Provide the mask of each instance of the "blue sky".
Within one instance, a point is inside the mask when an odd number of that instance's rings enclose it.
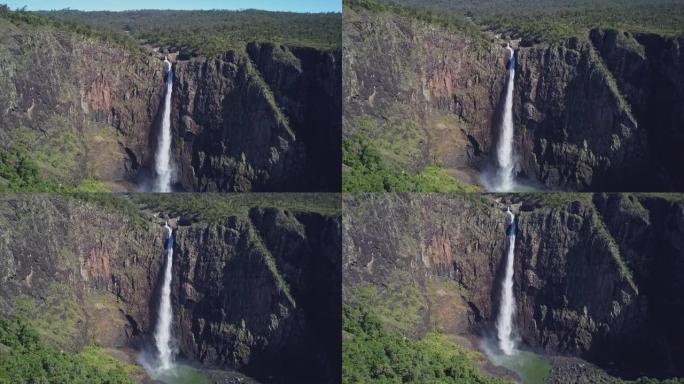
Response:
[[[250,8],[279,11],[308,12],[341,12],[341,0],[225,0],[219,1],[213,0],[0,0],[0,3],[5,3],[12,9],[27,6],[27,10],[47,10],[69,8],[83,10],[109,10],[116,11],[134,9],[243,9]]]

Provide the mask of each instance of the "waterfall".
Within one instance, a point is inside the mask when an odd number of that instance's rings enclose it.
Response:
[[[171,228],[165,223],[166,234],[165,239],[165,245],[167,257],[164,274],[157,324],[154,337],[156,342],[156,346],[159,353],[159,364],[158,368],[161,370],[167,370],[173,367],[173,353],[171,345],[172,312],[171,299],[171,290],[172,270],[173,250],[174,242]]]
[[[515,215],[507,208],[507,213],[510,218],[510,224],[507,230],[507,234],[508,242],[506,260],[506,268],[504,280],[502,286],[501,298],[499,312],[496,324],[498,340],[500,349],[507,355],[511,355],[515,349],[515,345],[512,338],[513,322],[513,317],[515,310],[515,299],[513,293],[514,261],[514,253],[516,233]]]
[[[164,107],[162,117],[162,124],[158,140],[158,146],[155,161],[155,169],[156,173],[155,192],[171,192],[171,175],[172,171],[171,162],[171,130],[170,126],[171,98],[173,86],[173,73],[171,63],[165,58],[164,63],[166,64],[165,95]]]
[[[515,72],[515,65],[516,61],[513,49],[507,44],[508,61],[507,66],[508,78],[506,86],[506,92],[502,123],[497,148],[497,180],[495,188],[497,192],[504,192],[511,191],[514,186],[514,172],[513,143],[514,132],[512,108],[513,104],[513,96]]]

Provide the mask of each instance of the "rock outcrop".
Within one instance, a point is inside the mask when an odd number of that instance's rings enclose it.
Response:
[[[604,195],[488,195],[484,196],[404,195],[347,195],[343,220],[343,283],[345,300],[351,303],[360,299],[369,301],[390,328],[413,337],[431,330],[463,335],[478,334],[485,337],[494,327],[505,256],[506,204],[517,206],[518,233],[516,238],[514,288],[517,305],[514,324],[525,345],[554,354],[583,357],[624,378],[645,375],[659,377],[683,375],[681,360],[684,335],[676,320],[684,305],[680,296],[684,261],[684,203],[680,195],[660,196],[618,194]],[[402,300],[400,313],[395,312],[396,300]]]
[[[172,297],[174,312],[173,334],[182,356],[213,368],[235,369],[267,382],[336,382],[340,376],[340,220],[337,216],[306,211],[254,207],[245,215],[236,215],[213,221],[180,220],[175,230],[176,242],[174,253]],[[76,350],[91,342],[111,347],[149,348],[156,319],[163,261],[162,230],[147,214],[112,212],[107,206],[63,196],[6,195],[0,203],[1,240],[0,245],[0,311],[4,316],[27,315],[45,337],[64,348]],[[101,197],[115,201],[119,197]]]
[[[677,168],[682,161],[682,77],[684,62],[680,50],[682,38],[668,38],[651,34],[635,34],[594,30],[587,36],[579,36],[560,43],[521,44],[516,50],[517,60],[513,113],[516,130],[515,145],[521,175],[540,182],[550,189],[585,191],[680,191],[684,185],[684,179]],[[376,12],[356,6],[345,12],[343,41],[345,70],[343,75],[344,135],[364,134],[371,138],[389,163],[414,171],[433,163],[451,169],[483,169],[491,160],[501,116],[503,86],[506,78],[503,41],[465,21],[464,25],[445,27],[387,11]]]
[[[341,54],[339,49],[324,50],[268,44],[247,46],[212,57],[199,57],[176,61],[173,66],[175,78],[172,105],[172,151],[176,172],[176,188],[191,191],[340,191],[340,103]],[[0,124],[3,147],[24,146],[34,154],[44,176],[66,184],[78,183],[82,178],[95,178],[110,182],[142,184],[151,177],[162,106],[163,65],[156,54],[132,51],[101,41],[49,28],[17,25],[0,18],[0,29],[6,37],[0,45],[3,75],[0,79]]]

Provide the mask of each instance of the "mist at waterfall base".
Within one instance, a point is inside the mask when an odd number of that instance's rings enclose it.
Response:
[[[496,333],[487,333],[481,340],[480,347],[486,354],[488,358],[494,365],[504,367],[514,372],[528,384],[544,384],[550,374],[551,368],[550,363],[540,355],[528,350],[521,348],[519,339],[514,331],[513,324],[516,302],[513,289],[514,275],[514,266],[516,231],[517,231],[515,215],[509,209],[506,210],[509,220],[506,232],[505,269],[503,280],[501,284],[501,292],[498,315],[495,325]]]
[[[162,192],[160,193],[172,192],[172,184],[174,180],[175,167],[171,158],[171,146],[172,142],[171,127],[171,104],[173,88],[173,74],[172,65],[165,57],[164,61],[165,67],[165,80],[163,90],[164,96],[164,100],[161,117],[161,123],[157,140],[157,147],[155,153],[153,175],[145,176],[141,176],[138,185],[139,192]]]
[[[163,264],[163,279],[160,295],[158,316],[154,334],[154,346],[147,346],[138,356],[138,361],[153,380],[169,384],[209,384],[213,382],[199,368],[195,368],[190,364],[184,364],[175,360],[177,349],[173,341],[172,332],[173,310],[171,300],[171,291],[173,256],[174,240],[172,229],[165,223],[164,246],[166,258]]]

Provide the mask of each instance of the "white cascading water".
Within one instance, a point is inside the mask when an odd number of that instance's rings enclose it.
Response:
[[[515,216],[508,208],[507,213],[510,218],[510,224],[507,230],[507,236],[508,242],[506,260],[506,267],[504,280],[502,284],[501,298],[499,312],[496,325],[499,346],[505,355],[510,355],[514,353],[515,349],[515,343],[512,337],[513,325],[513,318],[515,310],[515,299],[513,293],[514,263],[514,255],[516,232]]]
[[[502,123],[500,131],[500,135],[497,146],[497,179],[495,187],[497,192],[504,192],[511,191],[514,186],[514,170],[513,141],[514,134],[513,117],[512,109],[513,105],[513,98],[515,71],[515,57],[514,52],[509,43],[506,48],[508,55],[508,63],[507,65],[508,79],[506,86],[506,92]]]
[[[171,344],[172,315],[171,294],[172,267],[174,242],[171,228],[165,223],[166,234],[165,241],[165,245],[167,257],[161,294],[159,311],[157,324],[154,337],[159,355],[159,370],[167,370],[173,368],[173,352]]]
[[[165,95],[164,108],[162,116],[162,124],[158,140],[158,145],[155,162],[156,179],[155,184],[155,192],[171,192],[171,175],[172,171],[171,160],[171,131],[170,124],[171,100],[173,85],[173,73],[171,63],[165,58],[164,63],[166,64]]]

